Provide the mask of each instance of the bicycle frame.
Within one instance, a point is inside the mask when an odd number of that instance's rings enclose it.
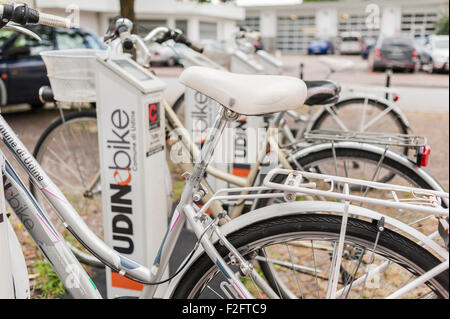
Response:
[[[268,149],[277,154],[278,160],[282,167],[286,169],[293,169],[288,160],[288,156],[281,150],[281,146],[277,137],[284,113],[278,113],[270,123],[269,128],[267,129],[264,143],[257,157],[256,162],[252,164],[247,178],[242,178],[213,167],[211,165],[206,168],[207,173],[221,180],[240,187],[249,187],[254,186],[262,163],[267,154]],[[175,130],[180,137],[185,148],[192,157],[194,162],[198,161],[200,152],[174,111],[167,103],[165,103],[166,121],[169,131]],[[239,216],[244,208],[245,200],[235,206],[230,215],[232,219]],[[224,210],[217,202],[216,204],[212,206],[210,211],[215,216]],[[193,164],[187,163],[178,163],[186,172],[191,170]],[[208,200],[213,192],[205,182],[204,184],[208,191],[204,200]]]
[[[151,285],[156,281],[161,280],[179,235],[184,224],[187,220],[195,232],[205,250],[211,258],[219,267],[239,295],[244,298],[252,297],[245,287],[229,268],[209,240],[207,236],[203,236],[204,230],[202,223],[203,219],[198,214],[198,209],[193,203],[193,195],[200,187],[201,180],[211,159],[213,152],[226,125],[233,117],[223,109],[218,116],[207,141],[201,156],[187,182],[180,203],[174,213],[154,263],[151,269],[138,264],[122,256],[108,246],[93,234],[62,193],[50,179],[31,155],[1,115],[0,118],[0,134],[4,143],[46,198],[56,210],[67,228],[91,253],[105,264],[122,275],[146,285],[141,296],[147,298],[152,298],[156,292],[158,285]],[[49,220],[46,214],[39,206],[36,200],[28,190],[4,155],[0,153],[1,158],[5,158],[5,165],[1,168],[5,178],[6,199],[35,242],[51,264],[57,274],[74,298],[97,298],[101,297],[92,281],[77,260]],[[260,277],[255,270],[249,270],[252,276]],[[275,295],[270,288],[266,287],[268,295]],[[13,198],[16,204],[11,206]],[[241,256],[241,261],[245,263]]]

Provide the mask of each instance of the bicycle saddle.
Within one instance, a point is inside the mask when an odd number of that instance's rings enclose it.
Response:
[[[261,115],[296,109],[304,105],[307,95],[307,88],[305,84],[302,80],[293,77],[264,75],[250,75],[236,74],[204,67],[190,67],[181,74],[179,81],[183,84],[209,97],[234,112],[245,115]]]
[[[305,104],[310,106],[319,105],[324,105],[334,103],[339,99],[339,95],[341,91],[341,87],[338,83],[331,81],[305,81],[308,90],[307,97]]]
[[[339,59],[327,57],[323,57],[319,58],[319,61],[326,65],[332,72],[337,72],[352,69],[355,65],[353,61],[343,59]]]

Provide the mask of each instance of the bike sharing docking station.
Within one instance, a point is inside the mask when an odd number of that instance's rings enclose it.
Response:
[[[239,50],[235,50],[231,56],[231,63],[230,70],[232,73],[249,74],[265,74],[264,66],[259,63],[253,56],[245,53]]]
[[[258,50],[255,55],[257,62],[258,62],[262,65],[264,69],[264,73],[268,75],[281,75],[283,70],[283,62],[278,59],[264,50]]]
[[[96,70],[98,131],[100,154],[102,200],[104,216],[104,234],[106,243],[124,256],[150,267],[153,263],[157,251],[168,226],[167,209],[167,165],[165,147],[165,116],[163,102],[163,94],[166,84],[125,55],[114,55],[110,53],[99,53],[97,57]],[[107,266],[106,277],[108,299],[123,296],[138,296],[144,285],[132,281],[112,271]]]

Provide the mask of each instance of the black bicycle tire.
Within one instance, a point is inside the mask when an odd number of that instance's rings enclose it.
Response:
[[[316,231],[326,234],[332,233],[339,234],[342,218],[336,215],[308,214],[298,213],[300,214],[280,217],[275,217],[271,219],[249,225],[229,235],[227,238],[235,248],[239,249],[259,240],[263,238],[281,234],[290,234],[301,231],[307,232]],[[380,234],[378,244],[380,248],[385,248],[403,257],[407,260],[412,261],[424,272],[428,271],[441,263],[439,259],[434,256],[425,249],[403,236],[387,229]],[[189,268],[189,270],[184,274],[173,293],[171,298],[178,299],[188,299],[191,289],[197,285],[205,274],[213,267],[217,267],[211,260],[207,254],[203,253]],[[358,219],[350,218],[347,225],[346,236],[363,240],[373,242],[377,236],[378,230],[376,223],[370,223]],[[448,270],[435,277],[435,279],[444,290],[446,290],[448,296],[449,279]],[[227,258],[228,250],[218,242],[215,246],[223,258]]]

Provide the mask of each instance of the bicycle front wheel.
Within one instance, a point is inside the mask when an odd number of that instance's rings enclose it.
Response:
[[[70,113],[59,118],[48,127],[40,138],[34,150],[34,156],[44,170],[58,187],[94,233],[100,238],[104,237],[102,206],[100,183],[100,170],[97,121],[95,111],[82,111]],[[86,253],[78,242],[67,230],[59,219],[57,213],[36,187],[31,183],[30,188],[40,205],[48,212],[52,222],[66,240],[83,263],[98,266],[102,265],[97,259]]]
[[[235,246],[244,257],[258,268],[258,262],[272,265],[278,283],[272,288],[281,297],[286,296],[290,298],[324,298],[327,294],[333,252],[337,246],[342,220],[341,216],[315,213],[278,217],[250,225],[228,236],[228,240]],[[385,298],[417,277],[440,264],[439,260],[426,250],[405,237],[387,229],[380,233],[376,224],[351,217],[348,221],[336,298]],[[227,299],[236,297],[223,274],[207,255],[203,254],[191,266],[189,271],[185,273],[173,295],[174,298],[187,299],[200,298],[198,299],[213,298]],[[412,290],[402,297],[409,298],[448,298],[448,270],[423,285]],[[251,278],[239,275],[239,269],[230,261],[228,251],[217,243],[217,249],[253,295],[258,298],[268,298]],[[374,269],[379,269],[378,276],[372,276]]]

